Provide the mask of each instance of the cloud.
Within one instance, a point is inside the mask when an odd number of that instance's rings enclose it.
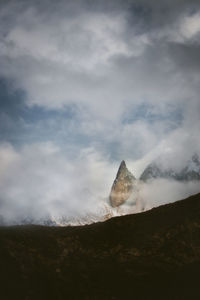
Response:
[[[193,154],[196,153],[200,154],[200,142],[198,136],[199,126],[197,122],[196,126],[193,126],[190,130],[184,128],[178,128],[169,134],[164,138],[154,147],[149,148],[143,156],[135,160],[131,159],[129,161],[130,166],[137,176],[139,177],[145,168],[150,163],[155,160],[159,161],[164,169],[170,168],[176,171],[180,171],[185,166],[187,161],[190,160]],[[147,138],[151,135],[147,134]]]
[[[93,149],[84,149],[76,159],[71,158],[55,145],[51,143],[38,143],[36,144],[28,145],[18,150],[14,149],[10,144],[1,144],[0,149],[0,159],[1,163],[0,174],[1,202],[1,214],[7,222],[13,222],[32,217],[37,220],[49,216],[63,216],[71,218],[88,213],[94,213],[98,211],[109,192],[115,170],[109,162]]]
[[[2,186],[6,201],[11,201],[11,192],[19,199],[29,199],[27,185],[33,194],[37,185],[37,198],[53,204],[56,197],[63,199],[70,193],[72,211],[77,208],[76,201],[88,186],[95,186],[94,193],[98,195],[107,180],[105,196],[114,177],[113,164],[116,169],[121,159],[126,159],[137,177],[149,162],[162,154],[170,153],[170,159],[165,162],[179,166],[195,152],[199,151],[200,102],[199,97],[200,90],[199,73],[199,48],[200,44],[199,23],[200,8],[198,0],[164,1],[144,0],[136,1],[61,1],[55,4],[51,1],[5,1],[0,3],[0,77],[9,83],[8,87],[15,96],[9,98],[7,94],[0,94],[1,105],[0,124],[3,130],[0,139],[8,144],[3,144],[4,166]],[[76,179],[80,168],[87,175],[85,181],[82,177],[78,189]],[[50,189],[56,180],[60,182],[60,193]],[[44,169],[44,175],[37,174],[36,167],[40,169],[40,164]],[[20,180],[12,174],[22,173],[27,175]],[[34,183],[34,187],[28,183],[23,188],[23,179],[26,183],[28,179]],[[13,179],[6,181],[7,171]],[[27,208],[29,210],[31,201],[27,200]],[[50,164],[44,163],[46,155]],[[52,193],[46,196],[48,188]],[[29,165],[29,169],[25,169],[25,164]],[[71,183],[65,185],[66,180]],[[5,165],[10,158],[11,162]],[[100,173],[103,168],[105,173]]]
[[[144,207],[145,210],[151,209],[158,206],[184,199],[188,197],[193,194],[199,193],[200,191],[199,182],[179,182],[171,180],[157,179],[153,181],[154,182],[144,184],[141,189],[140,194]]]
[[[19,10],[19,5],[11,6],[4,10],[3,19],[8,21],[13,15],[13,19],[8,29],[3,23],[1,41],[1,75],[13,78],[18,86],[27,92],[27,100],[29,105],[37,104],[49,108],[61,108],[65,105],[71,103],[86,106],[89,111],[97,117],[109,118],[106,114],[108,105],[112,107],[112,119],[120,118],[126,108],[145,100],[153,103],[178,101],[178,98],[187,97],[187,88],[183,95],[182,88],[183,79],[179,77],[178,68],[174,66],[168,53],[167,40],[163,40],[158,31],[165,32],[165,26],[154,27],[150,30],[139,32],[141,24],[133,21],[138,17],[138,6],[131,10],[121,4],[122,10],[119,10],[120,4],[116,5],[118,9],[112,11],[103,9],[89,10],[79,3],[73,5],[62,3],[53,14],[51,9],[46,9],[30,2],[26,5],[21,5],[24,9]],[[157,8],[152,1],[150,8],[154,14]],[[176,11],[178,24],[183,13]],[[174,14],[171,26],[173,30],[176,23]],[[188,20],[193,17],[186,15],[184,10],[184,19]],[[139,10],[146,9],[141,4]],[[128,20],[133,20],[132,26]],[[145,18],[140,18],[145,22]]]

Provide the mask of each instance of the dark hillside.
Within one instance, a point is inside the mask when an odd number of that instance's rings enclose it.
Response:
[[[95,299],[99,300],[108,299],[139,299],[175,299],[179,300],[188,299],[200,299],[200,287],[199,283],[200,273],[200,193],[187,199],[170,204],[139,214],[113,218],[105,222],[79,227],[52,227],[32,226],[0,227],[0,274],[1,290],[0,299],[38,300]]]

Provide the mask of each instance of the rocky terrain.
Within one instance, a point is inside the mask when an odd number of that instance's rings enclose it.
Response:
[[[138,300],[145,299],[188,300],[200,298],[199,280],[200,272],[200,193],[187,199],[153,209],[143,213],[113,218],[105,222],[85,226],[71,227],[20,226],[6,227],[0,227],[0,267],[1,299],[6,300],[50,300],[83,299],[94,300],[113,299],[117,300],[132,299]]]
[[[116,207],[122,205],[130,196],[133,191],[135,178],[132,174],[127,168],[125,162],[126,161],[122,161],[120,165],[119,169],[117,173],[116,179],[114,181],[109,198],[112,207]]]

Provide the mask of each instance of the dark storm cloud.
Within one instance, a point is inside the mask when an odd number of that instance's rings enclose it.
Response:
[[[199,4],[198,0],[191,1],[185,0],[180,0],[182,1],[177,0],[173,1],[169,0],[156,1],[156,0],[141,0],[136,1],[129,1],[129,6],[128,4],[130,15],[130,19],[128,19],[134,23],[132,24],[138,24],[142,26],[144,31],[150,31],[156,28],[164,27],[172,24],[176,22],[181,18],[184,13],[192,14],[199,8]]]
[[[183,72],[187,72],[187,74],[197,74],[200,70],[200,44],[188,44],[184,45],[179,43],[172,43],[168,46],[168,50],[171,57],[174,63]]]

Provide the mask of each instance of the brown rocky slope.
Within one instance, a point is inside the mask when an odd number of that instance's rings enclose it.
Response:
[[[72,227],[52,227],[32,226],[0,227],[0,280],[1,284],[0,299],[41,300],[87,299],[91,300],[116,299],[175,299],[179,300],[190,299],[200,299],[199,277],[200,273],[200,193],[187,199],[153,209],[143,213],[113,218],[107,221],[86,226]]]

